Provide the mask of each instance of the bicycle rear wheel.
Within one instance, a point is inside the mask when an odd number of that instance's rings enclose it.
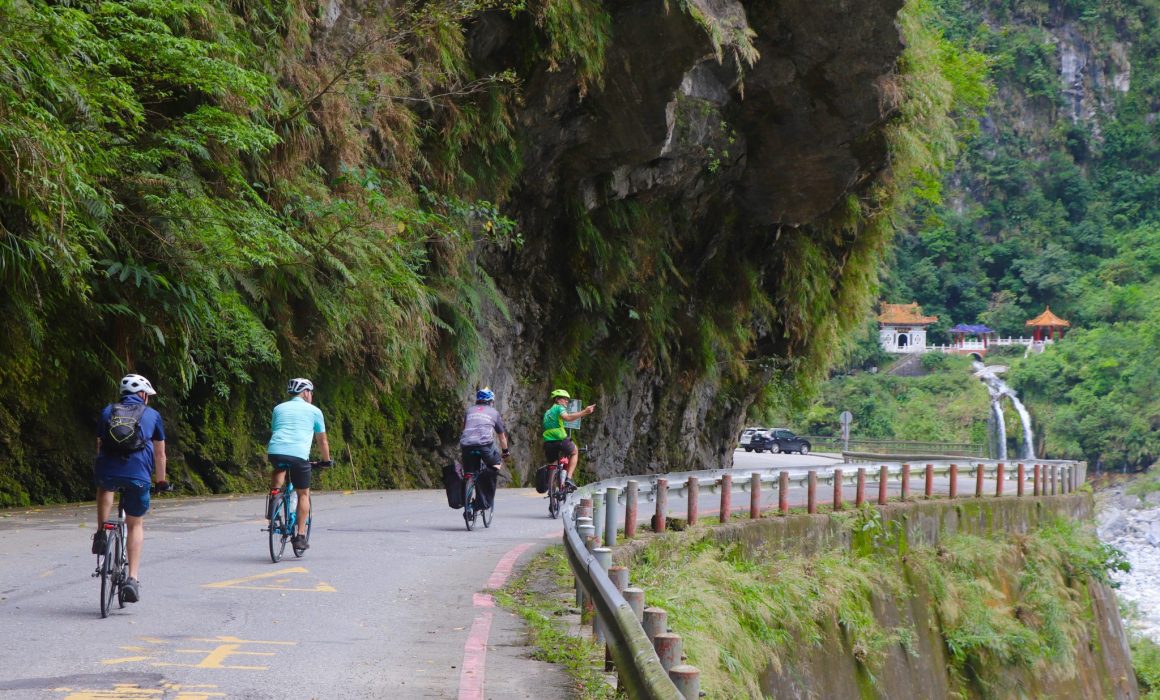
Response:
[[[118,604],[120,608],[124,608],[126,604],[124,597],[124,586],[128,580],[127,545],[127,533],[126,526],[123,522],[117,530],[118,534],[116,538],[117,543],[115,565],[116,563],[116,573],[114,578],[116,583]]]
[[[477,513],[474,507],[475,485],[475,481],[473,477],[466,480],[464,490],[464,511],[463,515],[466,527],[469,531],[473,529],[475,524]]]
[[[100,568],[101,589],[100,596],[100,609],[102,618],[107,618],[117,587],[116,577],[118,570],[116,566],[117,550],[116,537],[113,531],[106,531],[106,544]]]
[[[274,513],[269,525],[269,551],[273,563],[278,563],[282,558],[289,536],[289,517],[287,505],[283,497]]]
[[[558,517],[560,505],[560,486],[558,476],[559,471],[554,471],[549,482],[549,514],[551,519],[555,519]]]

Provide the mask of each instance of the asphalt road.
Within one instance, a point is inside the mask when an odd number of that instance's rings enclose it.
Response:
[[[9,698],[415,698],[511,698],[566,697],[567,680],[558,668],[529,660],[520,621],[476,594],[503,583],[506,568],[559,538],[562,526],[547,517],[546,502],[531,490],[502,490],[492,528],[466,532],[459,512],[448,508],[442,491],[318,493],[312,546],[300,560],[291,553],[278,564],[270,563],[261,514],[264,498],[159,499],[147,519],[141,601],[99,619],[99,580],[90,577],[97,558],[89,553],[94,505],[0,513],[0,551],[7,566],[0,568],[0,697]]]
[[[512,569],[561,536],[561,523],[548,519],[545,499],[529,489],[502,489],[492,528],[466,532],[459,511],[448,508],[442,491],[315,493],[315,522],[311,549],[299,560],[291,552],[278,564],[271,563],[261,517],[264,497],[157,498],[147,520],[140,602],[99,618],[99,580],[91,577],[97,559],[89,552],[96,508],[91,504],[0,512],[0,696],[76,700],[95,698],[200,700],[214,698],[570,698],[569,682],[560,668],[531,660],[521,620],[494,606],[486,591],[503,585]],[[835,461],[825,456],[751,454],[735,453],[739,471],[757,466],[820,467]]]
[[[780,466],[792,471],[812,468],[820,470],[841,462],[841,456],[822,453],[815,453],[804,456],[793,454],[747,453],[740,449],[734,451],[733,456],[734,461],[733,468],[740,470]]]

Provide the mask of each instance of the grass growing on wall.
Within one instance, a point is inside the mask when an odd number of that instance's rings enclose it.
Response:
[[[1061,520],[1049,523],[1024,536],[956,536],[935,547],[908,547],[902,555],[897,541],[880,522],[881,537],[860,539],[866,545],[849,551],[832,549],[810,556],[781,553],[750,556],[739,545],[718,546],[698,530],[667,534],[652,541],[632,565],[634,584],[646,589],[647,604],[667,609],[672,630],[681,634],[690,663],[702,671],[702,687],[717,697],[762,697],[760,675],[766,668],[782,669],[806,662],[836,626],[842,632],[843,646],[872,688],[889,650],[897,644],[906,654],[922,653],[912,645],[919,633],[907,624],[887,626],[874,614],[874,597],[895,600],[902,609],[918,591],[930,591],[951,668],[951,688],[996,698],[1010,691],[1001,680],[1012,668],[1064,679],[1075,672],[1070,663],[1093,620],[1085,583],[1092,580],[1107,582],[1107,571],[1123,560],[1075,523]],[[841,517],[846,527],[861,531],[874,526],[875,520],[856,513]]]
[[[1130,639],[1132,659],[1141,694],[1141,700],[1160,700],[1160,645],[1139,633],[1132,635]]]

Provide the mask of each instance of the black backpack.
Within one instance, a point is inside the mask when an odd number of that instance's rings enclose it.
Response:
[[[111,410],[107,428],[102,440],[102,446],[107,453],[121,455],[127,455],[146,448],[146,441],[142,431],[140,423],[146,406],[142,404],[113,403]]]

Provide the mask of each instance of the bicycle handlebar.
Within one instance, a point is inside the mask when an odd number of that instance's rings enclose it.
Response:
[[[319,460],[309,462],[311,468],[316,469],[323,469],[331,467],[335,464],[334,460]]]

